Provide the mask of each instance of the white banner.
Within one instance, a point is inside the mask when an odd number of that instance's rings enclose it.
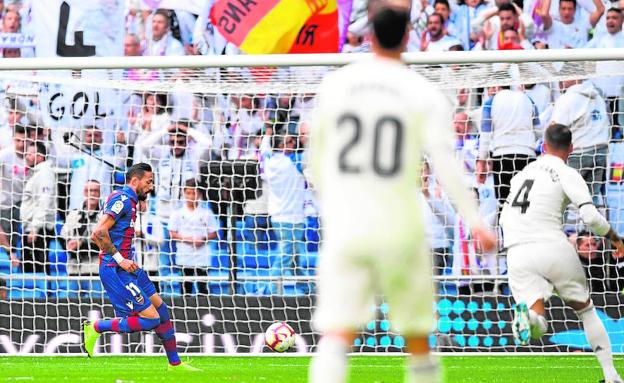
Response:
[[[78,57],[101,56],[123,56],[123,44],[125,25],[125,0],[33,0],[32,9],[32,24],[35,31],[36,55],[40,57]]]
[[[164,9],[181,10],[187,11],[193,14],[198,15],[200,14],[203,8],[204,4],[206,0],[143,0],[143,2],[148,9],[156,9],[160,8]]]
[[[34,47],[35,45],[34,36],[26,34],[18,33],[12,33],[0,32],[0,48],[13,48]]]
[[[119,93],[110,89],[96,89],[89,87],[46,83],[42,85],[39,97],[39,107],[44,124],[48,127],[57,127],[67,130],[74,130],[78,131],[85,126],[97,126],[108,136],[115,131],[120,118],[120,107],[122,102],[119,98]]]

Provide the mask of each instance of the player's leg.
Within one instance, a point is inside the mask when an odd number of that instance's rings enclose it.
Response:
[[[196,371],[202,371],[181,361],[178,352],[174,326],[170,319],[168,311],[168,307],[156,291],[154,285],[147,274],[142,269],[137,271],[137,281],[142,290],[147,294],[152,305],[156,310],[158,314],[160,323],[154,330],[161,341],[165,350],[169,365],[168,368],[171,372],[173,370]]]
[[[116,267],[101,266],[100,271],[100,278],[118,317],[113,319],[103,319],[92,322],[86,320],[83,325],[83,332],[85,347],[88,354],[92,356],[95,345],[101,333],[109,331],[120,333],[130,333],[151,330],[157,327],[161,323],[157,310],[150,302],[148,297],[143,290],[139,288],[136,276]]]
[[[582,322],[584,331],[589,342],[602,368],[606,382],[622,382],[614,366],[609,337],[604,326],[597,313],[593,303],[590,298],[586,279],[583,268],[574,248],[569,244],[565,244],[568,246],[562,246],[559,273],[553,276],[553,283],[561,298],[576,311],[579,318]]]
[[[583,323],[583,328],[587,338],[601,366],[605,378],[605,382],[618,383],[623,383],[614,365],[609,337],[603,324],[598,315],[591,299],[584,302],[577,302],[569,301],[567,302],[576,312],[579,318]]]
[[[428,249],[421,248],[422,243],[407,241],[405,249],[398,248],[391,252],[397,254],[386,253],[384,259],[377,263],[376,268],[379,272],[378,279],[390,309],[390,319],[401,331],[406,340],[407,350],[410,354],[406,376],[406,382],[431,383],[436,383],[440,381],[440,374],[437,361],[430,354],[429,337],[433,323],[433,314],[431,309],[435,294],[434,287],[431,277],[431,255]]]
[[[311,363],[309,371],[309,382],[314,383],[340,383],[346,381],[348,361],[347,356],[356,328],[365,322],[371,315],[370,308],[373,302],[370,271],[360,263],[351,262],[348,254],[343,250],[337,250],[328,242],[322,252],[319,260],[318,303],[313,322],[316,329],[323,334]]]
[[[544,302],[552,295],[553,287],[547,279],[543,277],[542,271],[552,267],[552,260],[544,252],[544,244],[533,244],[531,245],[517,245],[509,248],[507,258],[508,266],[509,286],[515,301],[514,316],[512,323],[512,332],[517,343],[521,345],[528,345],[530,338],[539,339],[547,329],[547,322],[545,317]]]

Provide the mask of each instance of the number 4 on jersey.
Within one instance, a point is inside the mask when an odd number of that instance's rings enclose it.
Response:
[[[523,183],[515,197],[511,205],[513,207],[521,207],[521,214],[525,213],[530,205],[530,201],[528,200],[528,196],[535,181],[531,179],[527,179]]]

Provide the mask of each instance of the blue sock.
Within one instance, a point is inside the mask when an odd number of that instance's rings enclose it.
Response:
[[[168,360],[171,365],[178,365],[181,361],[177,351],[177,345],[175,335],[175,330],[169,317],[167,305],[163,302],[157,309],[160,317],[160,325],[154,329],[165,349]]]
[[[137,316],[130,316],[132,317],[117,318],[109,320],[99,320],[94,323],[94,326],[97,332],[101,333],[105,331],[112,331],[118,333],[130,333],[151,330],[157,327],[160,323],[160,318],[145,318]]]

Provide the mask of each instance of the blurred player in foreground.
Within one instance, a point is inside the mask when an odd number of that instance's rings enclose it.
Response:
[[[315,327],[324,334],[310,368],[310,380],[314,383],[344,382],[347,363],[346,354],[357,330],[369,320],[376,293],[383,293],[390,307],[392,319],[407,340],[407,347],[411,355],[407,380],[424,383],[439,381],[437,367],[429,355],[428,337],[432,327],[433,288],[431,258],[425,238],[423,220],[415,180],[419,178],[425,150],[441,183],[472,230],[473,237],[485,250],[493,250],[497,237],[483,224],[474,201],[463,182],[462,169],[454,154],[454,143],[451,128],[452,111],[443,95],[423,77],[408,69],[399,59],[408,41],[409,1],[373,1],[369,6],[373,35],[371,40],[374,57],[338,70],[325,78],[318,93],[316,119],[311,132],[311,166],[322,207],[326,238],[320,261],[318,307],[314,319]]]
[[[118,317],[110,320],[85,321],[83,325],[84,346],[89,357],[93,356],[96,341],[103,332],[129,333],[153,330],[161,340],[169,361],[168,371],[201,371],[182,361],[178,355],[174,328],[170,320],[167,306],[156,292],[153,284],[144,270],[140,269],[134,258],[132,242],[137,211],[139,201],[144,201],[154,188],[154,177],[150,164],[140,163],[131,167],[126,174],[126,184],[122,190],[113,192],[108,198],[103,211],[102,216],[92,234],[91,238],[101,250],[99,276]]]
[[[608,222],[598,211],[594,205],[586,183],[577,171],[566,165],[566,160],[573,149],[571,132],[565,125],[553,124],[545,132],[545,154],[512,178],[510,192],[501,214],[501,224],[504,236],[504,243],[508,250],[507,256],[509,283],[516,305],[512,329],[515,337],[520,345],[528,345],[530,338],[539,339],[547,330],[544,302],[550,298],[554,289],[564,302],[573,308],[582,322],[586,336],[601,365],[606,383],[623,383],[613,364],[610,340],[590,297],[587,282],[582,265],[574,248],[562,230],[563,212],[570,202],[578,208],[581,219],[597,234],[609,238],[616,249],[616,257],[624,257],[624,245],[621,238],[613,231]]]

